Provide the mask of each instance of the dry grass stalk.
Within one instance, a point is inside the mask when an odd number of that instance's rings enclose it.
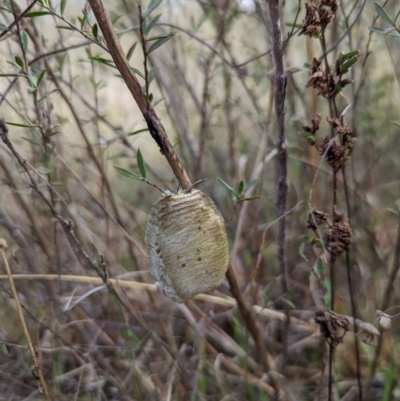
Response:
[[[2,238],[0,238],[0,251],[7,274],[14,300],[16,305],[17,311],[22,328],[28,344],[28,346],[34,365],[32,372],[35,376],[37,371],[37,376],[39,380],[41,387],[40,391],[45,393],[46,400],[51,401],[51,399],[48,387],[43,375],[42,369],[39,362],[33,345],[30,336],[20,302],[11,271],[5,252],[8,247],[7,242]]]

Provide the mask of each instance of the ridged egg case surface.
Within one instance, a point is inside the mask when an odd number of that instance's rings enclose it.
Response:
[[[229,252],[224,219],[212,200],[199,190],[192,189],[191,192],[164,196],[155,203],[149,216],[145,239],[150,266],[151,273],[155,279],[158,289],[167,296],[178,302],[182,302],[200,293],[211,291],[221,284],[227,271],[229,260]]]

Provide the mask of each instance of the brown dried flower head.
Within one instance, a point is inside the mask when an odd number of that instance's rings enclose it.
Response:
[[[326,228],[324,234],[325,238],[324,238],[327,243],[327,249],[330,253],[333,261],[344,251],[348,248],[351,242],[352,232],[347,216],[336,211],[336,207],[334,207],[333,212],[333,222],[332,226]]]
[[[348,159],[347,152],[347,148],[339,143],[333,138],[326,136],[320,143],[316,144],[316,148],[319,154],[324,157],[327,162],[331,167],[337,171],[341,169],[346,167],[346,163]]]
[[[314,317],[315,321],[319,326],[321,332],[325,339],[327,343],[335,347],[343,341],[343,338],[349,328],[349,322],[347,318],[332,311],[317,310]]]
[[[311,228],[313,231],[317,230],[317,226],[318,226],[324,223],[327,223],[328,219],[328,214],[322,211],[316,210],[315,208],[310,211],[307,222],[307,228]]]
[[[321,31],[323,31],[329,23],[331,23],[334,17],[334,14],[338,7],[338,0],[310,0],[305,3],[306,9],[306,13],[305,18],[302,25],[302,29],[299,34],[300,35],[304,34],[313,37],[318,37]]]

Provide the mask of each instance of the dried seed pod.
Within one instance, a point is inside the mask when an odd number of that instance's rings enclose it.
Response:
[[[359,339],[363,342],[369,345],[375,346],[377,344],[377,340],[376,336],[380,336],[380,333],[378,329],[372,324],[366,322],[360,321],[358,318],[356,321],[359,330],[356,334]]]
[[[387,331],[392,327],[392,321],[391,316],[377,309],[376,314],[379,318],[378,323],[382,330]]]
[[[221,284],[226,273],[229,261],[228,245],[223,217],[211,199],[200,191],[192,189],[189,193],[180,192],[176,194],[163,196],[155,204],[149,216],[145,240],[149,259],[151,273],[155,279],[157,288],[167,296],[178,302],[183,302],[197,294],[213,290]]]

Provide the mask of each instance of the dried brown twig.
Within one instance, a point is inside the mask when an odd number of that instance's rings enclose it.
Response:
[[[0,238],[0,251],[4,265],[6,269],[7,274],[14,300],[16,304],[17,311],[23,330],[25,336],[27,341],[29,350],[34,364],[34,372],[36,376],[36,372],[42,389],[45,395],[47,401],[51,401],[50,393],[43,375],[43,373],[40,365],[33,345],[30,336],[25,320],[24,316],[17,292],[5,252],[8,247],[7,242],[2,238]]]

